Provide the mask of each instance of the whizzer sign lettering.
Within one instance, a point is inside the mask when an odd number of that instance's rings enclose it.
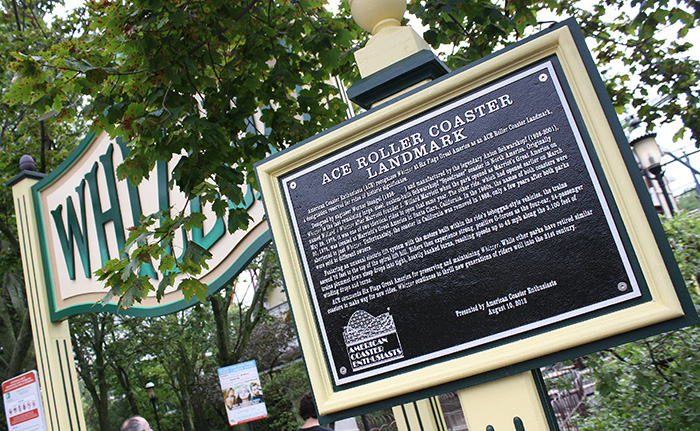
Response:
[[[259,163],[256,170],[319,412],[331,420],[393,403],[399,403],[465,387],[557,361],[698,321],[655,212],[633,157],[576,25],[572,20],[397,98]]]
[[[57,319],[82,312],[103,309],[95,304],[103,298],[106,292],[104,285],[93,276],[94,272],[110,259],[117,257],[128,236],[127,228],[138,224],[141,215],[172,207],[180,209],[186,205],[184,195],[177,190],[169,191],[170,172],[177,160],[158,163],[150,177],[136,188],[127,181],[117,181],[115,169],[128,153],[128,146],[120,140],[112,140],[104,133],[98,136],[89,135],[65,162],[33,187],[39,223],[43,230],[42,249],[47,267],[46,272],[52,309],[52,318]],[[213,254],[209,267],[199,278],[210,286],[210,291],[215,291],[232,279],[269,240],[269,235],[262,205],[252,190],[248,188],[243,204],[252,218],[248,230],[229,233],[224,220],[215,218],[212,212],[204,211],[208,216],[202,229],[194,229],[189,238]],[[169,313],[188,306],[181,292],[170,289],[159,303],[154,296],[121,313],[137,315],[156,315]],[[161,276],[152,265],[143,265],[139,271],[155,280]],[[185,234],[184,230],[174,244],[176,256],[184,254]],[[187,205],[189,209],[196,211],[202,210],[199,200],[195,199]],[[117,307],[111,304],[103,308],[114,312]]]

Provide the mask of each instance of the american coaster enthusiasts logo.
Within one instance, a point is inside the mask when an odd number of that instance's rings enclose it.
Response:
[[[353,313],[343,331],[344,339],[353,373],[359,371],[397,360],[404,357],[400,341],[397,333],[393,317],[387,312],[375,317],[371,314],[363,310],[358,310]]]

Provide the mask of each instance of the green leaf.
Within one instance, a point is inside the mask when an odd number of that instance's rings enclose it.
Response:
[[[438,40],[438,35],[437,31],[430,29],[432,30],[427,30],[423,35],[424,40],[429,44],[434,47],[436,47],[439,45]]]
[[[84,73],[95,69],[97,68],[91,65],[84,60],[78,60],[64,59],[64,63],[67,67],[78,70]]]
[[[164,254],[161,258],[159,267],[159,271],[164,274],[168,273],[174,270],[177,264],[177,260],[172,255],[168,254]]]
[[[165,290],[173,284],[175,277],[173,274],[164,274],[161,279],[158,285],[156,292],[156,297],[159,302],[161,300],[165,292]]]
[[[207,296],[207,285],[203,283],[198,280],[190,278],[186,278],[181,281],[179,286],[182,291],[184,295],[186,300],[189,301],[194,297],[201,302],[205,301]]]
[[[188,231],[193,228],[197,228],[201,229],[206,218],[204,214],[200,212],[193,212],[187,218],[184,224],[183,223],[183,228]]]

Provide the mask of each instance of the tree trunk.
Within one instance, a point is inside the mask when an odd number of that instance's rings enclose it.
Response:
[[[3,381],[18,375],[28,369],[35,368],[33,364],[34,356],[29,354],[32,348],[33,342],[30,317],[27,302],[27,298],[22,275],[11,271],[2,274],[0,281],[0,345],[3,350],[0,360],[0,375]],[[7,250],[5,241],[0,241],[0,251],[3,252]]]
[[[113,364],[116,376],[126,395],[131,411],[133,415],[140,415],[137,403],[134,396],[134,392],[132,387],[127,373],[125,369],[119,364]]]
[[[92,334],[85,341],[91,345],[94,357],[93,364],[89,363],[84,351],[85,347],[81,345],[81,340],[76,336],[75,331],[71,331],[71,336],[73,340],[75,356],[79,366],[78,373],[90,395],[97,413],[100,431],[111,431],[109,420],[109,400],[108,396],[109,388],[107,382],[106,370],[104,354],[104,339],[106,331],[106,321],[111,317],[105,313],[101,314],[91,314],[87,315],[88,323],[93,330]]]
[[[18,336],[12,352],[12,356],[7,369],[9,376],[15,376],[25,371],[26,359],[33,344],[30,317],[27,311],[22,317],[22,322]]]
[[[209,298],[215,323],[216,331],[215,337],[217,349],[217,355],[220,366],[226,366],[232,364],[231,357],[232,348],[230,339],[228,310],[229,306],[228,299],[231,295],[228,287],[223,290],[224,294],[223,298],[217,294],[210,295]]]

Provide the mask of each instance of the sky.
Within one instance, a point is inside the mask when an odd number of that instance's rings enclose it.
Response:
[[[657,134],[656,140],[662,150],[670,152],[679,158],[683,158],[684,154],[689,154],[690,165],[700,171],[700,153],[691,140],[688,132],[683,138],[678,141],[674,142],[673,137],[682,126],[681,121],[677,121],[670,124],[663,125],[659,124],[655,125],[654,133]],[[687,190],[695,187],[693,175],[691,171],[687,167],[680,163],[674,161],[673,158],[667,155],[661,160],[664,165],[666,178],[669,184],[669,188],[672,194],[676,196]],[[70,10],[82,4],[83,0],[65,0],[65,10]],[[420,35],[425,30],[413,19],[410,24]],[[695,59],[700,59],[700,44],[692,51],[691,57]],[[698,40],[696,36],[691,36],[689,40]],[[623,122],[626,118],[620,115],[620,121]],[[700,36],[700,29],[696,29],[695,32]],[[340,0],[330,0],[332,4]],[[654,99],[649,101],[654,104]],[[672,28],[667,31],[673,31]]]

